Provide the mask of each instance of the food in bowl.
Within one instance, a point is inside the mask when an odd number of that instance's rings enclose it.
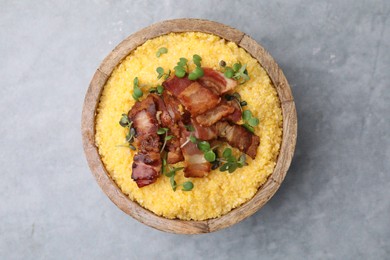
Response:
[[[172,33],[149,40],[135,50],[120,63],[111,75],[105,86],[101,95],[96,117],[96,143],[103,162],[110,175],[124,193],[144,207],[161,216],[186,220],[202,220],[219,217],[252,198],[258,189],[272,173],[275,166],[281,143],[282,133],[282,113],[278,96],[267,74],[257,61],[236,44],[207,33],[189,32],[185,33]]]

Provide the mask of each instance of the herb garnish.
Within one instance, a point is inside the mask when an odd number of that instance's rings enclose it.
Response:
[[[175,71],[175,75],[180,78],[183,78],[187,72],[188,68],[187,62],[189,61],[187,59],[182,57],[174,68]]]
[[[193,62],[196,66],[196,68],[188,75],[188,79],[192,80],[196,80],[201,77],[204,76],[204,72],[202,68],[201,67],[201,63],[200,63],[202,59],[199,55],[195,54],[194,56],[193,54]]]
[[[120,125],[125,128],[128,128],[129,130],[128,134],[126,136],[126,143],[127,141],[129,145],[128,147],[133,150],[137,150],[136,149],[132,144],[134,142],[135,130],[132,126],[133,122],[129,119],[127,114],[122,114],[122,116],[119,122]],[[119,146],[122,147],[126,147],[123,145]]]
[[[195,131],[195,129],[193,125],[189,124],[190,125],[185,125],[185,127],[188,131],[193,132]]]
[[[156,54],[157,57],[159,57],[163,54],[164,54],[168,53],[168,49],[166,47],[163,47],[159,48],[159,49]]]
[[[138,77],[135,77],[133,81],[133,95],[132,93],[133,98],[137,101],[139,100],[139,98],[143,96],[143,93],[138,84],[139,84]]]
[[[255,117],[253,117],[252,112],[250,110],[246,110],[242,112],[242,117],[245,123],[242,126],[246,128],[249,131],[253,133],[254,133],[254,127],[258,125],[259,123],[259,119]]]
[[[164,89],[164,87],[160,85],[157,85],[157,87],[150,88],[149,93],[158,93],[160,95],[163,93]]]
[[[236,63],[231,67],[226,66],[226,62],[222,60],[221,59],[220,63],[218,64],[225,69],[224,72],[225,77],[230,78],[232,78],[236,80],[241,84],[243,84],[250,79],[249,74],[248,76],[247,66],[246,64],[242,65],[241,63]]]
[[[163,77],[163,75],[165,80],[170,76],[171,70],[167,70],[169,71],[166,73],[165,73],[163,68],[162,67],[158,67],[156,70],[156,71],[158,74],[157,79],[159,79]]]
[[[242,168],[242,167],[247,165],[246,160],[246,155],[244,154],[241,155],[238,159],[233,156],[232,151],[230,148],[225,148],[222,155],[224,159],[225,160],[220,159],[218,160],[226,162],[219,168],[221,172],[222,171],[227,171],[230,173],[234,172],[237,168]]]
[[[185,182],[181,184],[177,184],[176,180],[175,182],[175,178],[176,172],[177,172],[185,168],[183,167],[172,167],[167,173],[166,169],[167,165],[166,159],[163,159],[162,167],[162,171],[165,176],[170,178],[170,183],[173,190],[175,192],[178,186],[182,186],[183,187],[182,190],[185,191],[190,191],[192,190],[194,186],[192,182],[190,181]]]
[[[160,152],[163,152],[167,142],[168,141],[175,137],[172,135],[168,135],[168,130],[170,129],[166,128],[159,128],[157,132],[158,135],[163,135],[165,134],[164,138],[164,142]]]
[[[217,147],[211,147],[209,142],[202,140],[198,140],[195,136],[191,135],[190,136],[189,138],[191,142],[197,144],[197,148],[204,153],[204,158],[209,162],[214,162],[216,159],[216,155],[214,151],[214,149]]]

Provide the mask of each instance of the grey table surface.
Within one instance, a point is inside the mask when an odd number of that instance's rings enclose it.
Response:
[[[0,0],[0,7],[0,127],[0,162],[1,166],[0,197],[0,259],[320,259],[390,259],[390,12],[390,1],[311,1],[305,0],[253,1],[25,1]],[[157,21],[182,17],[204,18],[221,22],[240,29],[258,41],[273,55],[284,71],[293,89],[299,118],[299,132],[296,153],[290,170],[281,188],[265,207],[248,219],[228,229],[205,235],[175,235],[158,231],[139,223],[119,210],[102,192],[91,175],[82,150],[80,130],[80,117],[84,95],[90,80],[97,66],[113,47],[130,34]]]

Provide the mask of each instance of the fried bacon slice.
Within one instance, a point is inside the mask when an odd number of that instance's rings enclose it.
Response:
[[[180,138],[181,147],[185,159],[185,163],[184,176],[187,177],[204,177],[211,169],[211,164],[204,158],[204,154],[198,149],[197,145],[189,141],[188,139],[191,133],[186,129],[182,123],[179,125],[182,132],[181,140]]]
[[[161,165],[161,160],[160,153],[152,152],[148,153],[139,153],[134,156],[132,168],[132,178],[137,184],[140,188],[155,182],[160,175]]]
[[[180,104],[176,99],[168,94],[163,93],[162,97],[154,94],[151,95],[154,99],[157,106],[158,111],[161,111],[160,118],[161,126],[169,129],[169,135],[173,135],[175,137],[167,142],[166,149],[168,150],[167,157],[167,162],[170,164],[174,164],[183,160],[184,158],[181,151],[180,146],[180,130],[177,124],[178,120],[180,120],[179,106]]]
[[[223,73],[210,68],[203,68],[204,74],[204,76],[199,79],[198,78],[199,83],[213,90],[217,95],[221,95],[228,92],[232,90],[237,86],[237,82],[235,80],[231,79],[225,77]]]
[[[257,149],[260,143],[259,137],[253,134],[240,125],[232,125],[225,121],[222,121],[215,124],[217,135],[220,139],[229,143],[233,147],[237,148],[248,155],[253,159],[255,158],[257,153]]]
[[[236,122],[240,120],[241,118],[241,110],[239,106],[236,101],[228,101],[222,100],[217,106],[210,110],[196,117],[196,120],[200,125],[205,126],[210,126],[221,120],[226,118],[226,120],[228,120],[232,122]]]
[[[214,107],[220,102],[221,98],[216,94],[208,88],[200,84],[196,81],[191,81],[186,78],[179,78],[175,76],[170,79],[164,82],[163,85],[174,97],[176,97],[185,108],[187,110],[194,116],[201,114]]]
[[[141,102],[137,102],[129,112],[128,114],[129,118],[132,122],[136,132],[135,139],[138,146],[138,152],[134,157],[132,168],[132,178],[137,184],[139,188],[155,182],[160,175],[161,165],[162,164],[159,150],[161,146],[160,138],[157,133],[158,127],[158,122],[156,116],[157,111],[156,109],[156,105],[152,96],[149,96]]]
[[[241,120],[242,116],[242,111],[240,106],[236,100],[231,100],[233,101],[227,101],[228,104],[232,107],[234,107],[234,112],[228,115],[224,118],[222,119],[233,123],[235,123]]]
[[[207,141],[212,140],[217,138],[217,134],[215,125],[214,125],[207,127],[201,126],[196,120],[192,119],[191,121],[192,125],[194,128],[194,136],[199,139]]]

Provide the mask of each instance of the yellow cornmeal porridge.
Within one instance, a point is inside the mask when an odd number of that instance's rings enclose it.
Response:
[[[96,145],[107,170],[124,193],[144,207],[159,215],[169,218],[177,218],[185,220],[202,220],[219,217],[252,198],[258,189],[267,179],[274,169],[281,144],[282,132],[282,114],[278,97],[269,77],[259,63],[244,50],[235,44],[210,34],[191,32],[189,33],[174,33],[149,40],[130,54],[114,70],[106,84],[101,96],[96,118]],[[162,83],[163,79],[157,80],[156,67],[162,67],[166,71],[174,68],[181,57],[191,60],[194,53],[202,56],[202,67],[209,67],[219,70],[219,61],[224,60],[230,66],[237,62],[246,63],[250,80],[235,89],[248,104],[247,108],[260,120],[260,124],[255,128],[255,134],[260,137],[260,143],[255,160],[247,159],[248,166],[238,169],[231,174],[217,170],[211,171],[205,178],[189,178],[194,184],[192,191],[183,191],[179,188],[173,191],[168,178],[162,175],[158,178],[157,182],[139,189],[136,184],[131,178],[131,169],[134,152],[128,148],[118,146],[126,143],[125,136],[128,131],[120,126],[118,122],[122,114],[128,112],[135,102],[132,96],[134,78],[138,77],[140,86],[146,97],[148,89]],[[181,171],[176,174],[176,183],[182,183],[188,180]],[[168,53],[156,58],[156,52],[162,47],[167,47]],[[195,67],[190,61],[190,71]],[[174,166],[183,165],[180,163]]]

